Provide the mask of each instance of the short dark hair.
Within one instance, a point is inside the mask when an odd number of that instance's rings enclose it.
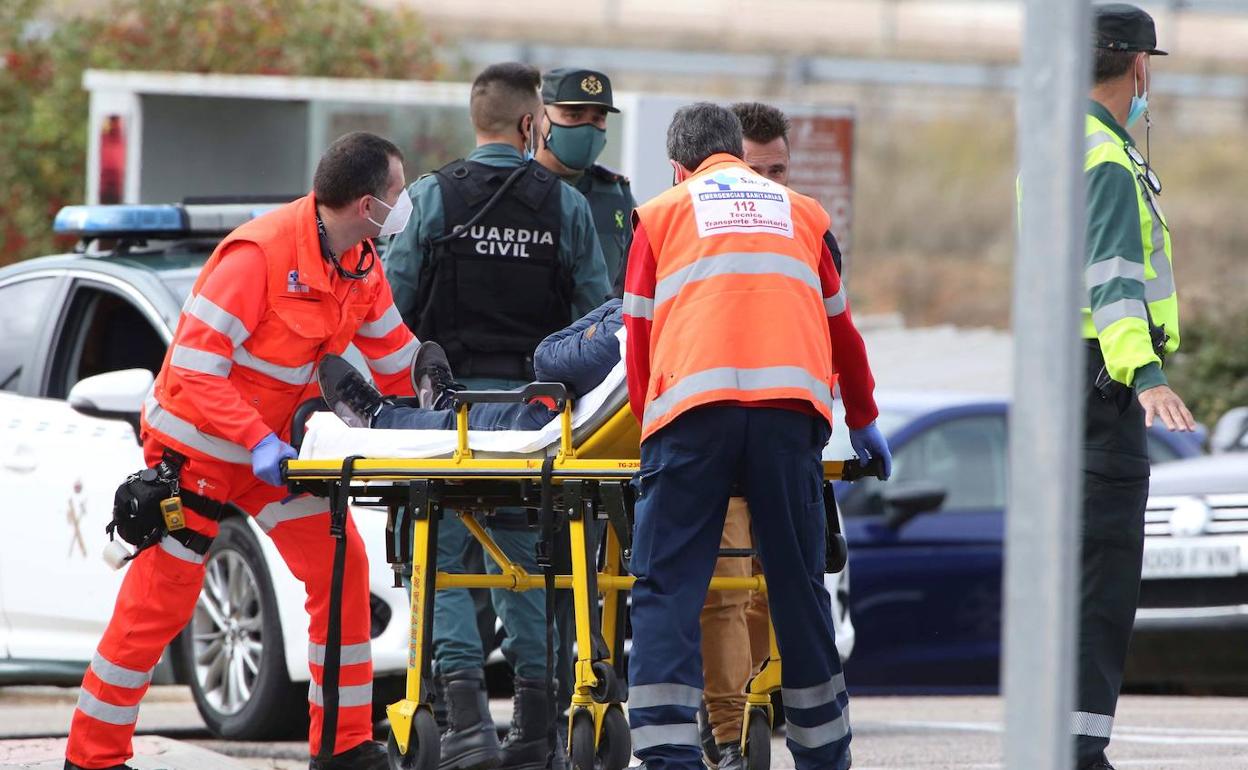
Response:
[[[1131,68],[1139,52],[1115,50],[1097,47],[1094,51],[1093,58],[1094,62],[1093,79],[1096,85],[1115,79],[1127,73]]]
[[[472,123],[478,132],[486,134],[501,134],[513,128],[525,114],[532,112],[540,103],[541,72],[534,66],[518,62],[504,62],[487,66],[474,80],[471,87],[470,112]]]
[[[316,201],[332,209],[341,208],[366,195],[371,195],[381,198],[386,189],[390,174],[390,158],[403,161],[403,154],[394,143],[372,133],[358,131],[343,135],[333,142],[318,162],[313,181],[313,190]]]
[[[744,139],[760,144],[766,144],[778,138],[783,138],[787,147],[790,120],[782,111],[773,106],[758,102],[740,102],[732,105],[731,109],[741,122]]]
[[[699,102],[677,109],[667,132],[667,156],[688,170],[693,171],[710,156],[719,153],[726,153],[740,159],[743,155],[741,122],[731,110],[709,102]]]

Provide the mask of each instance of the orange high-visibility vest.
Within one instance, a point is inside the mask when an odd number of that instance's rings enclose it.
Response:
[[[326,354],[340,354],[355,339],[373,372],[403,382],[417,343],[395,309],[380,264],[364,278],[342,284],[322,256],[313,197],[309,195],[244,224],[222,241],[202,269],[180,318],[175,336],[145,409],[144,426],[201,455],[228,462],[248,463],[250,444],[270,431],[287,436],[293,411],[302,400],[320,394],[315,378],[316,363]],[[265,305],[254,328],[243,328],[243,309],[203,295],[204,283],[228,255],[232,244],[251,242],[263,252],[265,274],[254,279],[265,284]],[[239,435],[224,435],[211,427],[214,404],[200,402],[184,389],[187,375],[221,375],[259,416],[264,425],[245,427]],[[212,351],[186,344],[190,333],[219,342]],[[363,246],[359,245],[339,256],[343,265],[357,265]]]
[[[651,366],[642,425],[643,440],[688,410],[711,403],[804,400],[831,423],[831,391],[834,378],[831,341],[819,267],[829,216],[817,202],[758,175],[731,155],[713,156],[696,174],[636,210],[655,256],[656,270],[649,355]]]

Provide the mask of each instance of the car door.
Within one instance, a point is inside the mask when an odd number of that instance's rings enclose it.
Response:
[[[21,547],[25,512],[38,503],[36,485],[30,482],[40,462],[33,442],[39,421],[31,418],[32,392],[37,378],[33,371],[38,359],[37,351],[46,347],[48,309],[63,290],[64,277],[54,270],[12,275],[0,280],[0,485],[7,536],[0,539],[0,656],[9,656],[11,630],[7,601],[24,588],[19,576],[5,574],[3,568],[12,552]]]
[[[1000,644],[1003,513],[1006,499],[1006,420],[1004,407],[985,406],[948,409],[913,422],[895,441],[895,470],[889,482],[871,480],[854,485],[842,498],[853,580],[851,611],[857,631],[855,655],[847,669],[847,679],[856,686],[896,689],[948,688],[989,689],[996,686]],[[921,501],[928,496],[928,509],[903,522],[889,501]],[[932,490],[944,490],[944,502],[931,507]]]
[[[22,479],[22,537],[0,539],[0,582],[7,586],[4,603],[11,627],[9,650],[15,660],[88,661],[109,617],[124,572],[111,570],[102,559],[114,490],[122,478],[144,466],[134,427],[122,420],[101,419],[77,413],[65,400],[74,384],[89,376],[131,367],[158,371],[169,334],[152,305],[129,284],[112,276],[75,276],[57,315],[53,335],[38,373],[38,399],[29,399],[22,416],[35,464]]]

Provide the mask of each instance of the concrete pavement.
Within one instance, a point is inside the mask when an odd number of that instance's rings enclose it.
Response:
[[[859,697],[852,700],[855,770],[993,770],[1001,767],[1000,698],[978,697]],[[1125,696],[1120,705],[1111,757],[1119,770],[1248,770],[1248,698]],[[140,731],[180,737],[185,743],[235,758],[234,764],[178,765],[197,769],[206,767],[257,770],[302,770],[307,767],[307,745],[300,741],[253,743],[220,741],[207,734],[185,687],[153,687],[140,715]],[[0,737],[65,734],[78,692],[72,688],[21,688],[0,688]],[[780,734],[773,741],[773,768],[780,770],[794,766]],[[503,726],[510,718],[510,701],[494,700],[490,706],[496,722]],[[0,752],[0,770],[12,767],[56,767],[60,764],[5,764],[4,754]],[[166,763],[134,762],[144,770],[174,765],[164,748]],[[136,741],[136,748],[149,744]]]

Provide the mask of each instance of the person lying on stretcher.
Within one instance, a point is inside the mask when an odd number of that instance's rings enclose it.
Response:
[[[422,342],[412,362],[411,376],[419,407],[383,396],[349,363],[337,355],[327,355],[319,362],[317,376],[325,402],[348,426],[385,429],[452,430],[456,428],[453,393],[464,388],[456,382],[444,351],[435,341]],[[620,359],[620,345],[617,333],[622,326],[622,301],[613,298],[563,330],[551,334],[536,347],[533,358],[536,381],[562,382],[576,399],[602,383]],[[528,404],[506,403],[484,403],[473,405],[468,415],[470,429],[488,431],[511,430],[538,430],[558,416],[552,405],[536,402]]]

